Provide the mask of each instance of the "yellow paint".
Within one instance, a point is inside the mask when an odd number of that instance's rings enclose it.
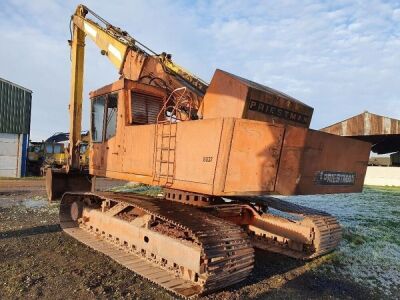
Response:
[[[124,60],[128,47],[127,43],[119,40],[115,37],[108,31],[89,19],[85,19],[83,16],[75,15],[73,18],[73,23],[89,37],[93,40],[96,45],[100,48],[100,51],[106,55],[111,62],[119,71],[123,68]]]
[[[77,7],[73,19],[73,36],[71,46],[71,67],[70,110],[70,149],[69,153],[71,153],[68,163],[68,168],[79,169],[81,163],[79,150],[77,146],[81,138],[82,105],[83,95],[84,56],[85,36],[88,35],[100,49],[102,53],[106,55],[114,66],[120,71],[124,63],[125,58],[128,45],[115,37],[105,29],[91,20],[85,18],[85,8],[81,5]]]
[[[182,67],[178,65],[172,61],[168,59],[162,59],[163,63],[167,69],[168,69],[174,73],[177,74],[186,81],[193,86],[204,93],[205,93],[208,86],[205,82]]]
[[[79,153],[77,153],[75,145],[77,144],[80,139],[81,128],[82,112],[83,88],[84,60],[84,49],[85,33],[76,26],[74,26],[73,33],[73,38],[71,47],[71,58],[72,62],[71,69],[70,106],[69,105],[70,115],[70,135],[69,139],[70,143],[70,158],[68,162],[68,167],[74,169],[79,169]]]

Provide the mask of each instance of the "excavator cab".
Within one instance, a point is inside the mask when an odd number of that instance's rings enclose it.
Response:
[[[165,120],[165,115],[161,112],[165,104],[166,98],[166,94],[163,89],[130,80],[122,79],[114,83],[106,86],[90,93],[91,105],[91,141],[92,151],[90,151],[90,166],[91,174],[98,176],[106,176],[111,174],[111,172],[120,172],[124,159],[126,167],[128,163],[124,158],[127,154],[127,150],[130,146],[141,147],[147,152],[154,150],[143,147],[142,140],[139,136],[133,140],[126,139],[126,132],[135,127],[142,127],[145,133],[149,127],[157,123]]]
[[[164,89],[126,79],[122,79],[103,87],[90,93],[91,111],[91,130],[89,143],[81,143],[87,150],[89,169],[71,170],[67,172],[65,168],[56,170],[52,168],[46,168],[47,192],[49,200],[54,200],[62,196],[64,192],[88,191],[92,190],[92,175],[103,177],[110,176],[111,172],[119,171],[126,148],[123,144],[125,128],[155,124],[165,121],[166,116],[171,114],[167,112],[166,93]],[[136,140],[130,142],[140,148],[140,143]],[[84,168],[82,156],[80,152],[81,164]]]

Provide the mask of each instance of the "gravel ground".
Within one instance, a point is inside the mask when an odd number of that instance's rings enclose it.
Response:
[[[174,299],[174,296],[138,276],[99,253],[81,244],[62,232],[58,224],[58,203],[47,204],[43,180],[29,180],[0,180],[0,299],[71,299]],[[375,288],[335,271],[343,263],[336,252],[307,263],[263,251],[256,251],[256,265],[254,271],[246,281],[218,293],[207,296],[203,299],[356,299],[392,299],[399,295],[388,295]],[[104,186],[111,187],[110,182],[104,181]]]

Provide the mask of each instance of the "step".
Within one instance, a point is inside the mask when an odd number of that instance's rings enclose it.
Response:
[[[156,160],[156,162],[164,163],[173,164],[175,163],[172,161],[160,160]]]

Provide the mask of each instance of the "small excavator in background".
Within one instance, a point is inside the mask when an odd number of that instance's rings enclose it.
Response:
[[[172,61],[171,55],[165,53],[157,54],[119,28],[112,25],[83,5],[79,5],[72,17],[72,38],[71,42],[72,74],[71,81],[69,153],[68,162],[62,173],[49,169],[45,177],[49,199],[62,197],[60,207],[60,224],[65,232],[85,244],[107,255],[129,269],[177,295],[188,298],[222,289],[245,279],[251,272],[255,263],[254,247],[306,260],[328,253],[337,246],[341,238],[341,229],[337,220],[327,213],[297,205],[272,197],[276,194],[283,195],[350,193],[362,191],[371,144],[309,129],[313,108],[281,92],[221,70],[216,71],[209,85]],[[89,145],[89,174],[81,173],[79,153],[82,111],[85,36],[90,37],[121,74],[118,80],[91,93],[91,137]],[[164,188],[163,196],[153,197],[132,193],[98,192],[94,189],[97,176],[131,181]]]
[[[65,142],[69,141],[69,134],[65,133],[57,132],[43,142],[30,142],[28,149],[28,156],[27,165],[29,174],[35,176],[44,176],[46,171],[45,170],[49,168],[55,169],[55,170],[64,168],[67,164],[68,152],[69,147],[66,147]],[[89,132],[86,131],[81,133],[81,142],[79,146],[80,158],[80,168],[82,172],[88,172],[89,162],[89,155],[88,151],[89,139]]]

